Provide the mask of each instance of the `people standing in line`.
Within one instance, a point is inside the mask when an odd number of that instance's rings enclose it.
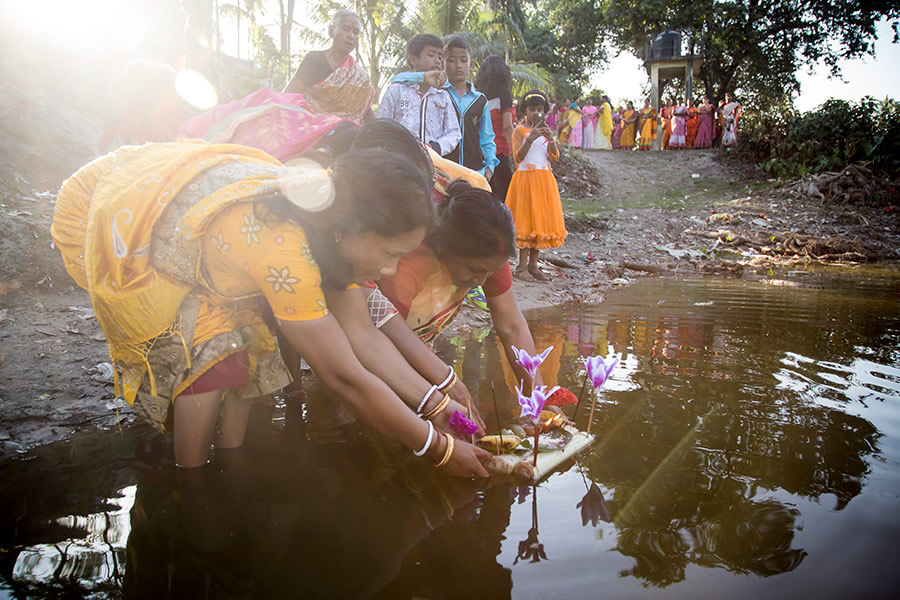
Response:
[[[435,87],[436,82],[443,86],[443,78],[438,82],[423,76],[424,81],[417,84],[391,83],[384,95],[379,108],[378,118],[386,118],[400,123],[422,142],[428,145],[439,155],[444,156],[456,148],[462,138],[462,134],[452,100],[449,93],[441,87]],[[443,72],[443,43],[437,36],[430,34],[419,34],[409,40],[406,50],[407,63],[413,71],[426,73]]]
[[[553,175],[550,163],[560,157],[559,147],[540,113],[546,114],[549,106],[545,95],[536,89],[524,94],[520,107],[523,124],[514,131],[512,143],[513,157],[517,166],[510,185],[506,203],[513,215],[519,259],[515,273],[520,279],[544,281],[546,277],[538,267],[539,250],[558,247],[562,245],[567,235],[557,183]]]
[[[583,147],[587,149],[594,149],[596,146],[595,142],[599,108],[593,104],[593,98],[586,98],[586,105],[582,108],[583,122]]]
[[[700,149],[711,148],[713,139],[713,125],[715,108],[709,101],[708,96],[703,96],[703,101],[698,110],[698,123],[696,136],[694,140],[694,149]]]
[[[669,143],[669,147],[675,149],[684,149],[686,146],[686,130],[687,108],[683,103],[683,98],[678,98],[673,109],[673,121],[672,134]]]
[[[653,143],[657,136],[657,116],[655,108],[652,108],[649,97],[645,101],[644,106],[640,113],[639,120],[639,127],[640,135],[639,150],[646,151],[652,149]]]
[[[497,165],[490,180],[491,187],[498,200],[504,203],[512,175],[511,156],[511,140],[514,127],[515,113],[511,91],[512,81],[511,71],[501,56],[490,55],[484,59],[475,78],[475,87],[487,97],[496,148]]]
[[[599,149],[606,150],[612,150],[611,139],[613,128],[613,121],[612,110],[608,96],[603,95],[601,101],[598,114],[598,120],[595,141],[595,147]]]
[[[359,124],[375,119],[371,107],[374,95],[368,72],[357,64],[352,55],[357,48],[361,29],[361,21],[356,13],[348,9],[337,10],[328,29],[331,45],[327,50],[308,52],[282,92],[302,95],[316,113],[331,114],[344,118],[351,119]]]
[[[636,126],[638,117],[638,113],[634,108],[633,101],[627,101],[626,108],[622,115],[623,126],[619,142],[621,150],[633,150],[636,138]]]
[[[726,93],[721,111],[722,133],[721,143],[723,147],[729,148],[737,146],[737,130],[738,120],[741,114],[742,109],[739,103],[735,101],[730,93]]]

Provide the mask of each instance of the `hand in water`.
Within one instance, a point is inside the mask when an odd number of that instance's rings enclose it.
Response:
[[[480,461],[484,460],[490,460],[492,455],[484,449],[479,448],[460,439],[456,439],[454,451],[450,461],[443,468],[450,475],[456,477],[487,477],[490,476]]]

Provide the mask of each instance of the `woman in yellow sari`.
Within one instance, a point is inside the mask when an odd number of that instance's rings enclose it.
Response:
[[[570,147],[575,147],[580,148],[583,144],[583,113],[577,102],[577,97],[570,103],[567,115],[567,119],[569,130],[568,143]]]
[[[51,231],[70,276],[89,293],[97,318],[107,338],[116,372],[116,389],[140,415],[161,430],[174,430],[175,464],[186,469],[205,465],[214,436],[218,447],[241,447],[251,401],[284,387],[290,381],[270,328],[275,325],[327,385],[335,391],[371,426],[460,476],[487,475],[477,460],[486,454],[461,441],[456,444],[433,427],[444,426],[445,415],[432,415],[434,423],[418,418],[409,405],[425,415],[444,399],[422,379],[398,380],[414,372],[369,321],[364,301],[359,319],[329,313],[324,294],[356,287],[354,283],[392,273],[400,257],[420,244],[433,216],[429,162],[423,153],[418,161],[379,150],[353,150],[339,159],[331,172],[309,167],[287,168],[262,151],[235,145],[184,142],[124,147],[85,166],[65,182],[58,197]],[[221,413],[221,431],[214,434]]]
[[[639,150],[645,151],[652,149],[653,142],[656,138],[657,134],[657,114],[655,109],[650,104],[649,97],[645,102],[644,106],[640,114],[640,139]]]
[[[600,111],[598,114],[597,134],[595,142],[595,147],[606,150],[612,149],[611,138],[613,131],[613,122],[612,111],[608,96],[604,95],[601,102]]]
[[[625,150],[633,150],[635,144],[636,126],[638,115],[634,108],[633,102],[628,101],[626,110],[623,113],[623,127],[620,139],[620,149]]]
[[[371,108],[374,92],[368,73],[356,63],[351,53],[357,49],[361,27],[360,17],[352,10],[342,9],[336,12],[328,30],[332,43],[328,50],[309,52],[303,59],[294,75],[285,88],[284,93],[301,93],[317,113],[331,114],[361,123],[375,118]]]

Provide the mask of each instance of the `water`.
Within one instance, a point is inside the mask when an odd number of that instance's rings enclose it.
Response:
[[[276,412],[274,437],[269,415],[260,410],[246,452],[219,453],[215,467],[180,480],[168,463],[168,441],[139,426],[120,432],[89,433],[0,464],[0,597],[183,598],[374,597],[387,598],[708,597],[894,597],[900,581],[893,552],[900,530],[900,280],[897,270],[788,272],[757,280],[647,280],[611,294],[603,305],[559,307],[529,314],[538,347],[555,346],[544,371],[546,380],[580,391],[584,372],[578,358],[588,355],[619,356],[621,364],[599,396],[591,426],[599,441],[588,454],[536,487],[509,488],[443,478],[428,466],[408,462],[407,453],[362,435],[322,400]],[[502,421],[515,410],[495,338],[475,331],[440,348],[462,370],[470,390],[478,390],[488,425],[495,424],[490,384],[497,390]],[[595,522],[577,506],[593,483],[603,494],[611,520]],[[582,406],[575,421],[587,428],[589,411]]]

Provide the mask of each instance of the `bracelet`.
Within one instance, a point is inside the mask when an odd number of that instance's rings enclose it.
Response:
[[[444,389],[438,390],[442,393],[446,395],[449,394],[450,390],[456,385],[459,380],[459,378],[458,377],[454,377],[450,383]]]
[[[427,452],[431,445],[433,438],[435,429],[433,425],[429,420],[428,425],[428,433],[427,438],[424,445],[422,449],[418,451],[414,451],[413,454],[418,457],[422,456]]]
[[[449,405],[450,401],[450,396],[445,395],[439,404],[434,408],[422,417],[427,420],[431,420],[439,414]]]
[[[453,435],[448,435],[447,438],[448,444],[445,453],[440,462],[436,464],[436,468],[440,468],[448,463],[451,457],[454,450],[455,441]]]
[[[428,451],[425,456],[430,459],[434,464],[436,456],[431,456],[436,453],[440,454],[439,453],[439,449],[441,441],[444,437],[447,437],[447,434],[442,433],[439,429],[435,429],[435,438],[433,443],[431,447]]]
[[[455,369],[450,365],[450,370],[446,378],[439,384],[437,384],[438,390],[440,391],[449,384],[456,374]]]
[[[424,407],[427,402],[433,394],[433,393],[437,391],[438,387],[433,385],[428,391],[425,395],[422,400],[417,407],[416,412],[417,415],[421,416]]]

